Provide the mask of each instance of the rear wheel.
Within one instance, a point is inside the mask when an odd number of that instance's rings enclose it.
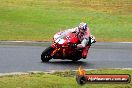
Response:
[[[72,59],[73,62],[75,62],[81,59],[75,58],[77,59]]]
[[[80,52],[75,55],[77,56],[73,58],[72,61],[75,62],[81,59],[81,52]]]
[[[72,62],[77,62],[79,60],[72,60]]]
[[[53,50],[54,49],[50,46],[44,50],[41,55],[41,58],[42,62],[49,62],[50,59],[52,59],[51,53]]]

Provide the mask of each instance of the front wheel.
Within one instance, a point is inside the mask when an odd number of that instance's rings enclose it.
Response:
[[[54,49],[50,46],[44,50],[41,55],[41,58],[42,62],[49,62],[50,59],[52,59],[51,53],[53,50]]]

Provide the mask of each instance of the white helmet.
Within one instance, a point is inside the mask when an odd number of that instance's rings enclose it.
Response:
[[[80,29],[86,31],[87,29],[87,24],[83,22],[81,22],[78,27],[78,29]]]

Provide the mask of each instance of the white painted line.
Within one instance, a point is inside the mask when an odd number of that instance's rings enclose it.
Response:
[[[21,75],[24,74],[22,75],[26,74],[25,75],[30,73],[22,72],[13,72],[11,73],[0,73],[0,76],[4,76],[15,75]]]
[[[121,43],[132,43],[132,42],[118,42]]]
[[[52,42],[50,41],[0,41],[1,42]],[[99,43],[132,43],[132,42],[96,42]]]
[[[3,41],[6,42],[11,42],[16,43],[14,42],[18,43],[27,42],[34,42],[32,41]]]
[[[3,76],[17,75],[27,75],[33,73],[49,73],[60,72],[64,72],[68,70],[50,70],[48,71],[34,71],[22,72],[18,72],[4,73],[0,73],[0,77]],[[120,70],[132,70],[132,68],[108,68],[104,69],[105,70],[110,70],[114,69],[117,70],[115,69]],[[87,71],[93,70],[103,70],[103,69],[104,68],[100,69],[102,68],[98,69],[87,69],[83,68]],[[72,71],[79,71],[77,70],[71,70]],[[69,71],[70,71],[70,70],[69,70]]]
[[[132,42],[106,42],[108,43],[132,43]],[[105,43],[105,42],[101,42],[104,43]]]

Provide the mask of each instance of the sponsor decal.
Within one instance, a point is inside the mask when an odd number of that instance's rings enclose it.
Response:
[[[77,72],[76,79],[77,83],[81,85],[88,83],[88,84],[93,83],[115,83],[113,84],[118,83],[122,83],[120,84],[125,83],[130,83],[131,79],[130,75],[128,74],[86,74],[86,71],[80,67],[79,66],[78,74]]]

